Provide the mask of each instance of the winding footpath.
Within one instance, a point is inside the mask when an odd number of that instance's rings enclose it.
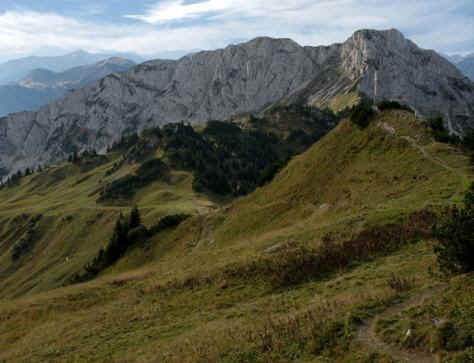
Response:
[[[424,157],[426,159],[436,164],[445,169],[458,175],[461,175],[458,171],[449,166],[440,159],[431,155],[411,137],[409,136],[402,136],[400,137],[410,143],[413,147],[419,150],[420,152]]]
[[[377,337],[373,329],[374,324],[377,320],[389,318],[411,308],[422,305],[425,299],[433,296],[439,293],[443,290],[444,286],[439,286],[427,289],[401,303],[393,306],[383,312],[363,322],[356,334],[356,338],[359,342],[373,350],[391,356],[394,360],[404,362],[435,363],[436,361],[436,355],[422,352],[403,349],[386,343]]]

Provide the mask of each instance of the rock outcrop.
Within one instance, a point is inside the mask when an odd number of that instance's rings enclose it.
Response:
[[[449,130],[454,133],[463,134],[474,126],[474,84],[453,65],[435,52],[431,50],[422,50],[396,30],[392,30],[384,32],[365,31],[356,32],[344,45],[345,53],[346,70],[355,68],[362,72],[358,84],[358,89],[373,97],[375,70],[378,74],[378,98],[399,100],[413,107],[421,114],[427,117],[443,114]]]
[[[420,49],[396,30],[381,31],[364,30],[355,32],[345,43],[324,47],[303,47],[288,39],[257,38],[247,43],[229,46],[222,50],[200,52],[174,61],[159,60],[143,63],[124,73],[114,73],[102,79],[92,86],[70,92],[65,98],[42,108],[37,112],[26,112],[14,114],[0,120],[0,170],[12,171],[32,165],[64,159],[72,151],[87,148],[104,149],[123,134],[171,122],[183,122],[200,123],[212,119],[222,120],[242,113],[259,111],[276,102],[299,102],[318,105],[342,93],[358,91],[374,97],[374,74],[378,73],[378,97],[398,100],[408,104],[427,117],[443,113],[448,126],[454,132],[461,134],[474,126],[474,85],[456,67],[433,51]]]

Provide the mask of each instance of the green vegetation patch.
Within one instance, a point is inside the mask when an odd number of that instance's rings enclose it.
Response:
[[[349,116],[351,121],[358,126],[363,129],[367,127],[376,114],[372,107],[372,103],[365,99],[358,104],[352,107],[349,112]]]
[[[136,190],[152,183],[153,182],[158,180],[168,182],[170,174],[170,169],[164,162],[159,159],[154,158],[143,163],[133,175],[127,175],[112,182],[104,187],[97,202],[102,202],[126,199],[130,198],[135,194]]]
[[[176,227],[190,216],[185,214],[167,216],[163,218],[156,224],[152,226],[149,230],[141,224],[141,217],[138,208],[134,207],[128,217],[124,217],[121,213],[116,222],[113,234],[108,244],[105,248],[100,249],[96,257],[84,266],[84,273],[80,274],[75,274],[71,279],[71,283],[78,283],[90,280],[96,276],[102,271],[115,263],[126,253],[128,249],[140,242],[143,242],[154,235],[167,229]]]
[[[454,207],[448,210],[443,220],[434,228],[436,236],[440,243],[435,247],[441,271],[446,274],[457,274],[470,272],[474,271],[474,182],[465,195],[463,208]]]
[[[43,215],[38,215],[31,218],[28,223],[27,229],[23,237],[15,244],[13,248],[11,257],[14,262],[19,260],[23,255],[32,250],[34,246],[38,239],[37,225],[41,219]]]

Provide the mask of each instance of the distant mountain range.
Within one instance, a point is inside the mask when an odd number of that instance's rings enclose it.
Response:
[[[36,69],[31,72],[23,79],[16,83],[19,85],[28,88],[64,88],[68,89],[73,88],[79,88],[87,85],[114,72],[123,72],[137,64],[130,60],[118,57],[113,57],[108,59],[89,65],[75,67],[62,72],[57,73],[46,69]]]
[[[474,127],[474,84],[451,63],[433,51],[421,49],[396,29],[386,31],[364,30],[355,32],[345,43],[328,46],[304,47],[289,39],[257,38],[247,43],[232,45],[220,50],[200,52],[177,60],[158,60],[142,63],[123,73],[113,73],[86,87],[69,92],[65,97],[34,112],[22,112],[0,119],[0,169],[5,174],[37,165],[63,160],[71,154],[71,150],[104,150],[125,134],[164,124],[183,121],[198,125],[209,120],[223,120],[250,112],[260,112],[273,105],[299,105],[323,108],[336,106],[356,94],[363,94],[371,98],[395,100],[411,106],[419,116],[434,117],[442,113],[446,127],[453,133],[463,134]],[[46,82],[41,77],[31,77],[30,82],[37,81]]]
[[[474,81],[474,53],[465,56],[459,55],[455,55],[447,56],[448,60],[449,60],[453,63],[468,77],[472,80]]]
[[[134,66],[136,62],[126,59],[117,57],[113,57],[96,63],[91,65],[78,66],[61,72],[56,72],[46,69],[40,68],[30,71],[24,78],[17,82],[7,85],[0,86],[0,116],[22,111],[34,110],[59,98],[65,95],[68,90],[84,87],[114,72],[123,72],[128,70]]]
[[[31,72],[36,69],[45,69],[54,72],[62,72],[75,67],[93,64],[112,57],[119,57],[129,59],[136,63],[140,63],[146,60],[135,54],[129,53],[113,53],[108,54],[100,53],[89,53],[83,50],[79,50],[62,56],[44,56],[46,57],[33,56],[11,60],[0,65],[0,85],[3,85],[18,81],[24,78]]]

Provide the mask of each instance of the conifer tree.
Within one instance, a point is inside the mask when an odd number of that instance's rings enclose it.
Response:
[[[130,217],[129,226],[130,230],[131,230],[141,225],[141,218],[140,213],[137,206],[134,206],[131,212]]]

